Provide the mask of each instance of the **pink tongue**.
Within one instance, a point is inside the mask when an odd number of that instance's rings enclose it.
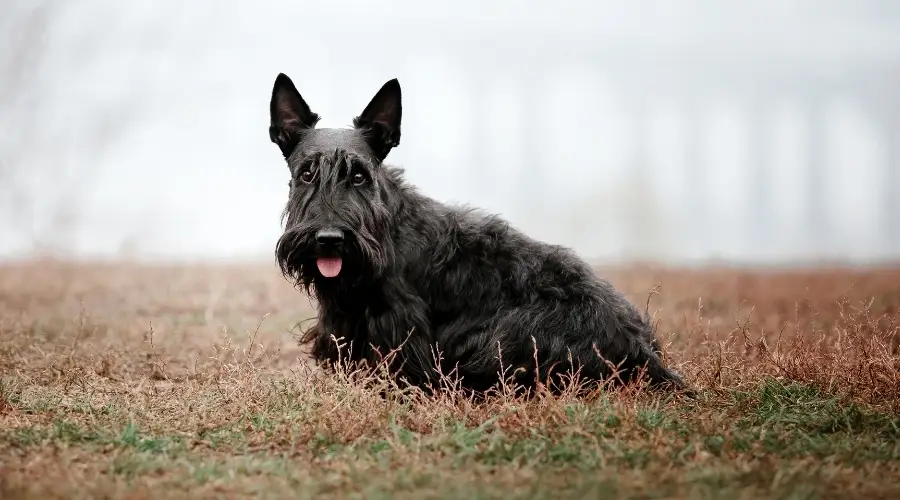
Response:
[[[339,257],[330,257],[328,258],[322,257],[317,259],[316,263],[319,270],[322,275],[327,278],[332,278],[337,276],[340,272],[342,264],[342,259]]]

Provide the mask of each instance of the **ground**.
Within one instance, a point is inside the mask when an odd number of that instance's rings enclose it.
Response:
[[[668,359],[700,393],[693,399],[634,390],[519,400],[503,393],[478,404],[449,391],[438,396],[379,394],[378,380],[363,384],[359,373],[324,374],[311,365],[295,341],[297,322],[314,316],[313,303],[281,278],[273,266],[144,266],[124,264],[78,264],[43,261],[0,266],[0,498],[165,498],[249,495],[301,498],[900,498],[900,268],[790,271],[680,270],[645,267],[597,270],[655,317]]]

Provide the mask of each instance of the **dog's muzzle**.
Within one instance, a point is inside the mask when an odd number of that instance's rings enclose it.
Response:
[[[326,278],[334,278],[338,276],[342,267],[342,258],[339,253],[339,249],[344,240],[344,233],[340,229],[334,228],[324,228],[317,231],[315,235],[315,239],[322,253],[316,259],[316,265],[321,275]]]

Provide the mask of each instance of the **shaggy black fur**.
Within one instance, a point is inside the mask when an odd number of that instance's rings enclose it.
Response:
[[[285,210],[286,230],[277,243],[276,256],[283,274],[319,300],[318,322],[304,334],[301,342],[312,344],[312,357],[326,365],[339,359],[377,363],[389,351],[396,352],[391,372],[415,386],[429,388],[440,373],[455,373],[463,387],[480,392],[498,384],[501,369],[522,369],[513,379],[524,387],[534,387],[536,373],[542,383],[558,381],[558,375],[578,371],[581,379],[604,380],[614,373],[610,365],[617,365],[620,379],[629,381],[643,369],[652,385],[684,387],[680,377],[662,365],[650,321],[606,281],[595,276],[589,266],[567,249],[533,240],[496,216],[482,215],[470,209],[446,206],[425,196],[404,181],[402,170],[382,163],[390,151],[400,143],[401,89],[397,79],[386,82],[349,129],[315,129],[319,116],[311,110],[288,77],[280,73],[275,82],[271,100],[270,139],[280,147],[291,173],[289,198]]]

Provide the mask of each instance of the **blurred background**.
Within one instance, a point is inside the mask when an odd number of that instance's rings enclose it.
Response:
[[[325,126],[347,126],[388,78],[400,78],[404,100],[403,141],[387,160],[406,168],[409,179],[437,200],[475,205],[504,216],[533,237],[570,246],[596,262],[648,261],[675,264],[711,263],[789,265],[827,261],[864,264],[900,259],[900,3],[895,0],[670,0],[621,2],[560,0],[294,2],[3,0],[0,4],[0,256],[2,260],[51,255],[69,258],[272,260],[289,175],[277,148],[268,138],[268,102],[276,74],[288,73]]]

